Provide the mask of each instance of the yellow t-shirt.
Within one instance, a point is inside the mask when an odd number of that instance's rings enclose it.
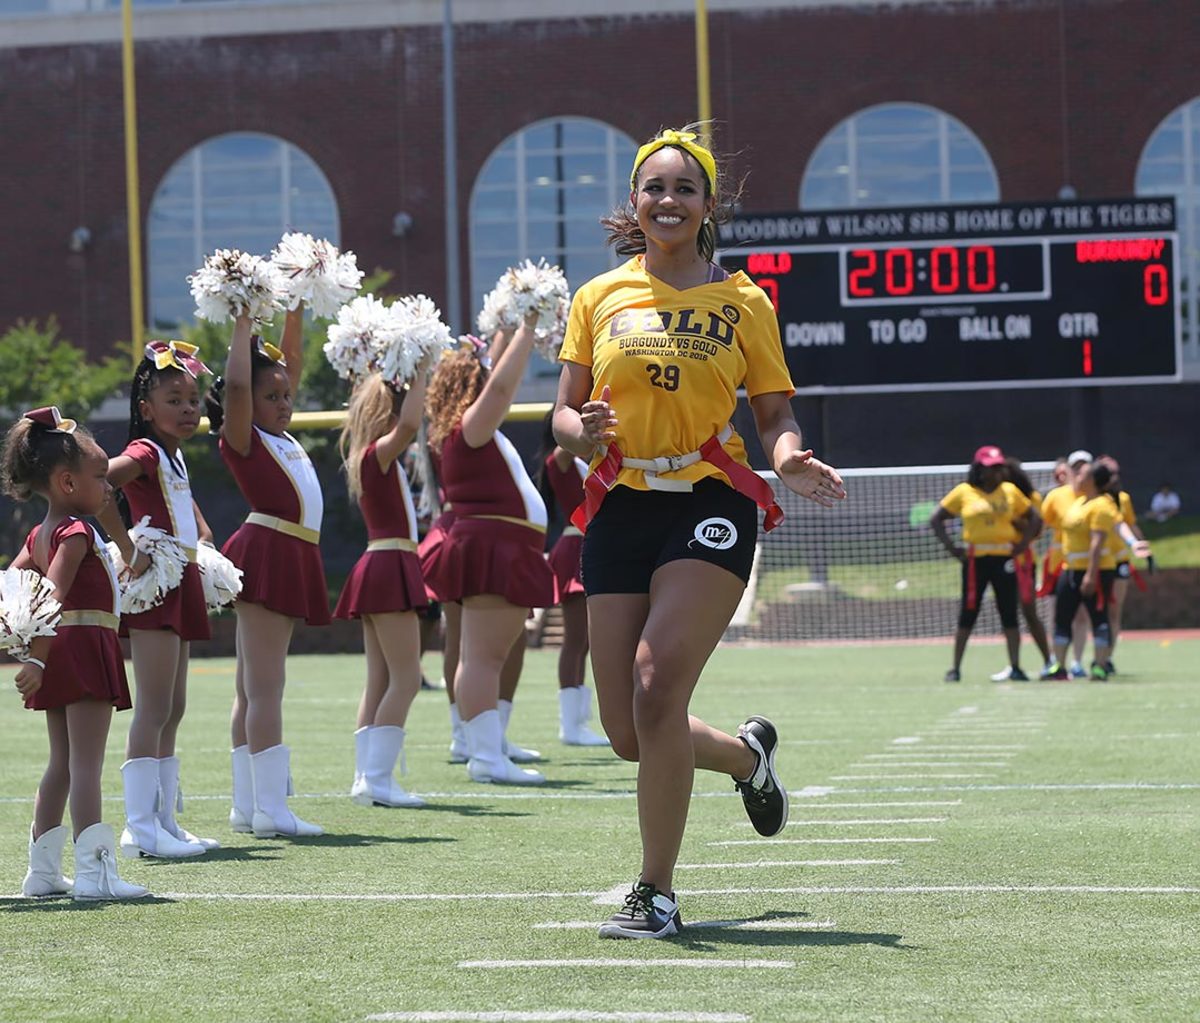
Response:
[[[1118,532],[1115,523],[1113,528],[1110,532],[1107,540],[1105,553],[1112,555],[1116,564],[1129,562],[1132,557],[1132,551]],[[1136,525],[1137,519],[1132,500],[1128,492],[1119,491],[1119,519],[1131,527]]]
[[[1119,515],[1117,504],[1105,494],[1089,499],[1080,494],[1067,510],[1062,521],[1064,556],[1068,567],[1077,570],[1087,569],[1092,532],[1098,531],[1107,535],[1116,525]],[[1103,545],[1099,563],[1099,569],[1115,569],[1115,559]]]
[[[977,548],[977,553],[986,555],[1004,553],[998,548],[1009,547],[1019,541],[1022,532],[1014,525],[1014,519],[1021,517],[1031,508],[1031,501],[1013,483],[1005,481],[989,493],[969,483],[960,483],[941,500],[941,507],[951,514],[962,519],[962,537],[964,542]]]
[[[611,390],[611,403],[617,417],[616,444],[625,457],[646,459],[692,452],[728,424],[736,406],[738,388],[744,385],[748,397],[780,391],[790,396],[795,390],[784,360],[775,310],[764,292],[740,270],[725,280],[680,291],[648,274],[639,256],[585,284],[574,295],[560,359],[592,368],[592,399],[598,398],[606,384]],[[726,475],[708,462],[702,461],[662,476],[692,483],[711,476],[728,483]],[[642,470],[623,467],[616,482],[636,489],[648,489]],[[748,465],[744,444],[736,432],[725,445],[726,452],[738,463]]]
[[[1050,540],[1048,552],[1050,571],[1055,571],[1062,565],[1062,521],[1065,514],[1077,497],[1071,485],[1060,485],[1047,492],[1039,510],[1043,520],[1050,531]]]

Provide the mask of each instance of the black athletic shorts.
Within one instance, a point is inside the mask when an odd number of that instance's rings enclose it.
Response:
[[[701,560],[726,569],[745,582],[749,580],[758,533],[758,510],[754,502],[717,479],[699,480],[692,492],[642,491],[618,485],[607,496],[586,531],[582,551],[582,579],[587,595],[615,593],[648,593],[653,572],[670,561],[685,559]]]

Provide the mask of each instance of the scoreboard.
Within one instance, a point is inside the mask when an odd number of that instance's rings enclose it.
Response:
[[[1114,200],[804,212],[743,215],[720,227],[718,261],[727,271],[742,270],[768,294],[778,313],[785,355],[799,394],[1128,384],[1174,382],[1182,378],[1177,234],[1173,199],[1156,197]]]

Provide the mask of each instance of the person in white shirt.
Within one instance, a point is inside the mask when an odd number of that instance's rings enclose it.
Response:
[[[1158,522],[1164,522],[1179,514],[1181,507],[1181,501],[1179,496],[1173,489],[1169,483],[1164,483],[1152,498],[1148,517]]]

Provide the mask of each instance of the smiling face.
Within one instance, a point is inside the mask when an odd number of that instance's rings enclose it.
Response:
[[[665,146],[647,158],[638,170],[636,191],[631,195],[639,225],[648,243],[666,251],[687,247],[694,251],[704,217],[712,212],[715,200],[706,194],[706,177],[698,162],[683,150]]]
[[[142,417],[160,438],[177,441],[189,439],[195,433],[200,417],[200,395],[197,381],[186,373],[176,370],[168,370],[151,377],[150,390],[140,405]]]
[[[272,434],[283,434],[292,419],[293,403],[290,381],[285,369],[277,365],[257,370],[254,375],[252,391],[253,397],[253,424]]]

